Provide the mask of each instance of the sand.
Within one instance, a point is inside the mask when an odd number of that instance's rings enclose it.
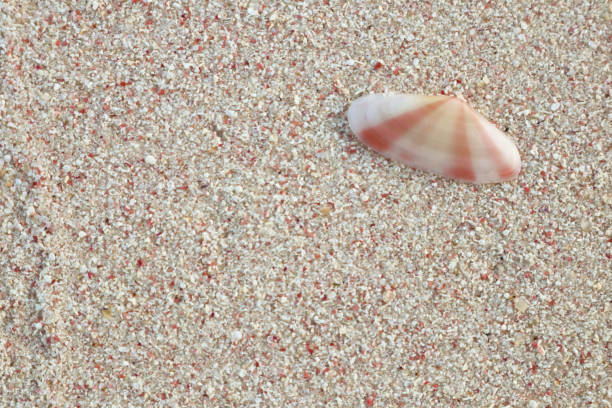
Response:
[[[607,1],[235,1],[6,1],[0,8],[0,407],[610,407],[612,216],[610,108],[611,9]],[[491,185],[462,184],[389,161],[359,143],[350,132],[345,115],[349,103],[362,94],[390,91],[429,94],[459,94],[517,142],[524,165],[516,181]]]

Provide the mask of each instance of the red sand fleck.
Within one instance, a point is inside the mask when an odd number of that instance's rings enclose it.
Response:
[[[313,349],[308,341],[306,344],[306,348],[309,354],[312,355],[314,352],[314,347]]]

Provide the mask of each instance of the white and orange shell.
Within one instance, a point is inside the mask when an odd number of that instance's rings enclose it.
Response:
[[[416,168],[459,180],[476,183],[492,183],[505,181],[517,177],[521,167],[520,155],[514,143],[491,123],[469,107],[465,101],[457,97],[445,96],[428,96],[404,94],[374,94],[357,99],[348,109],[348,119],[350,127],[360,140],[382,155]]]

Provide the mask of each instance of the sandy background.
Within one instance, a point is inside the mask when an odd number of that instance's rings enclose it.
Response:
[[[610,407],[611,180],[610,89],[611,8],[606,1],[209,1],[8,1],[0,5],[0,407],[418,407]],[[517,141],[524,167],[516,182],[477,187],[447,180],[388,161],[358,143],[349,131],[344,112],[357,95],[386,91],[459,94]]]

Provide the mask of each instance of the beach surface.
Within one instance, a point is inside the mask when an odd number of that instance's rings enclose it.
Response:
[[[0,2],[0,407],[612,407],[610,376],[612,218],[611,61],[611,7],[607,1],[142,1],[9,1]],[[521,153],[522,171],[516,180],[500,184],[476,185],[453,181],[388,160],[361,144],[349,130],[345,110],[358,96],[382,92],[459,95],[513,139]]]

